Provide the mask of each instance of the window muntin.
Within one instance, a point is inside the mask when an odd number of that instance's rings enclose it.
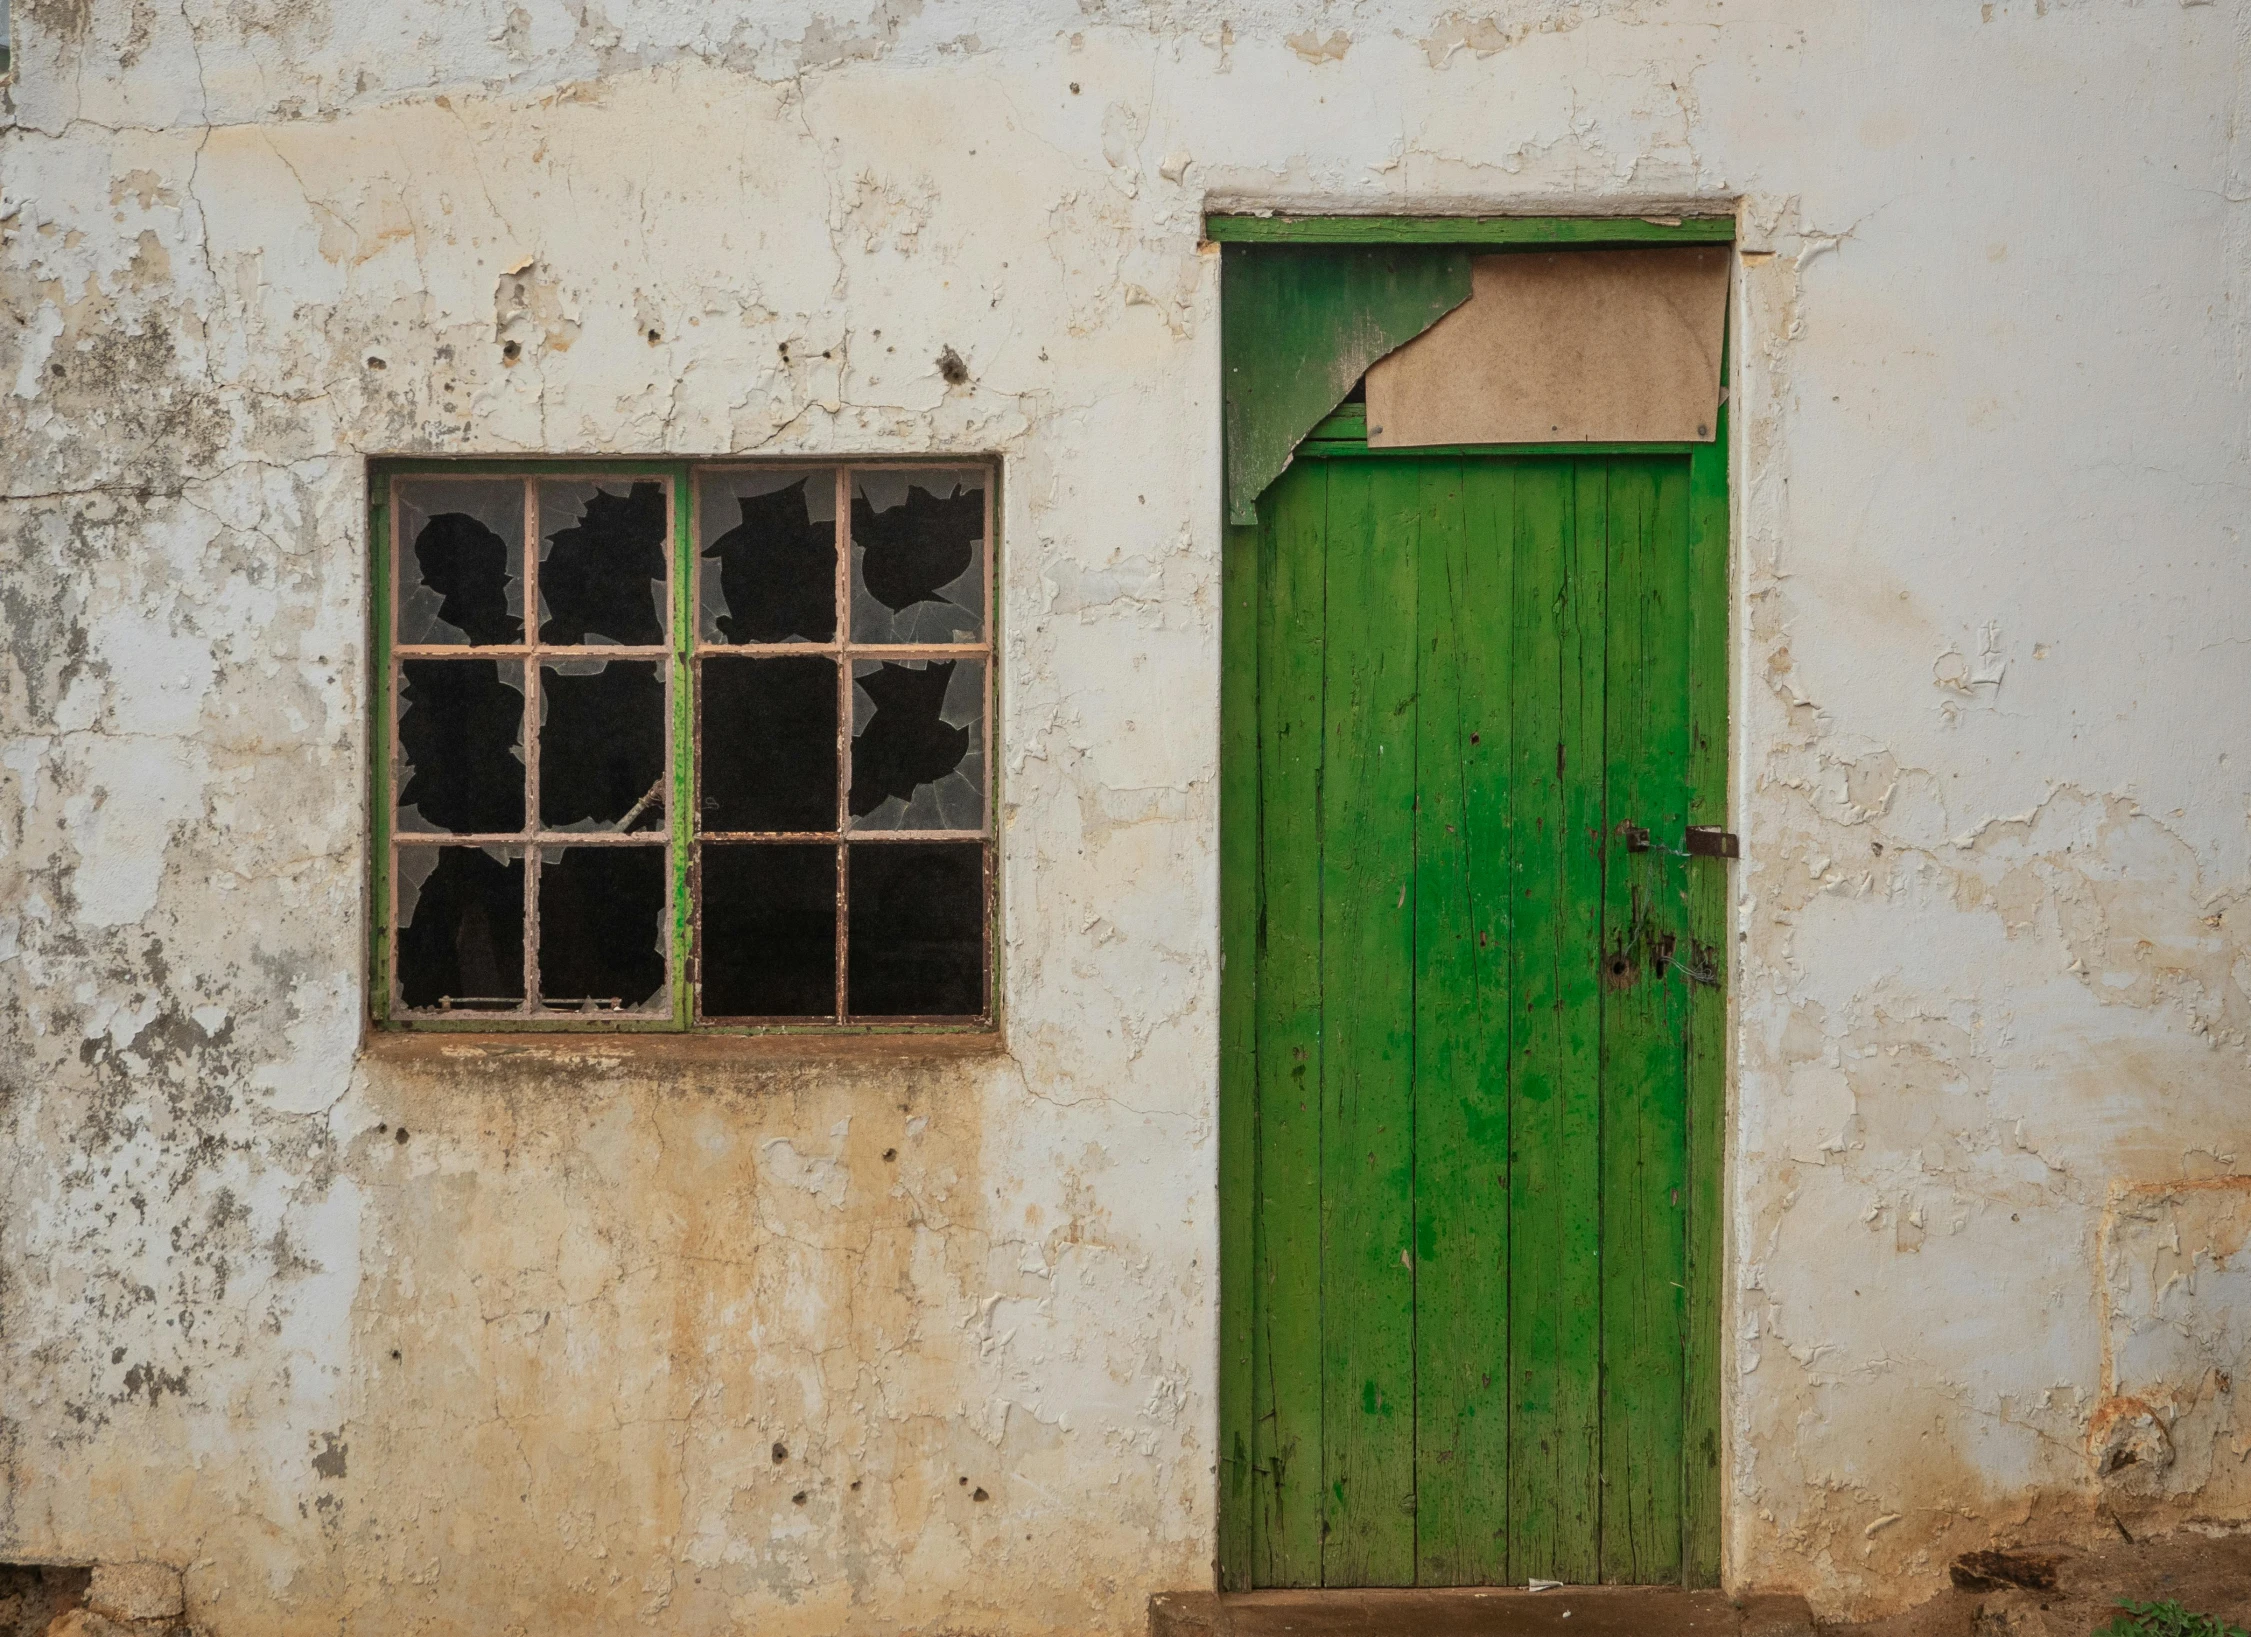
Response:
[[[380,616],[389,735],[378,906],[379,1021],[420,1027],[981,1026],[991,1018],[992,469],[979,464],[900,463],[818,465],[734,464],[401,471],[377,487],[390,584]]]

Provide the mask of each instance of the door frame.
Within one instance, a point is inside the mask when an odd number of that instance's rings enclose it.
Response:
[[[1223,508],[1220,833],[1219,1340],[1216,1585],[1221,1592],[1251,1590],[1255,1539],[1251,1495],[1254,1329],[1252,1284],[1256,1175],[1256,939],[1258,854],[1257,525],[1227,525]],[[1685,1580],[1697,1588],[1721,1584],[1725,1469],[1720,1373],[1723,1345],[1730,939],[1728,872],[1718,865],[1694,873],[1690,912],[1696,943],[1718,981],[1691,989],[1690,1020],[1688,1274],[1683,1497]],[[1690,608],[1691,788],[1688,823],[1729,829],[1732,806],[1729,704],[1733,574],[1729,477],[1735,280],[1731,279],[1719,414],[1709,443],[1625,445],[1563,444],[1467,446],[1451,450],[1366,448],[1363,416],[1332,414],[1305,439],[1304,453],[1332,459],[1420,458],[1441,453],[1517,456],[1641,452],[1686,453],[1690,458],[1689,541],[1697,575]],[[1205,237],[1215,243],[1587,248],[1734,242],[1733,214],[1674,218],[1211,215]]]

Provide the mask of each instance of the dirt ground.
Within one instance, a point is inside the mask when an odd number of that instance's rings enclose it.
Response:
[[[2131,1543],[2123,1540],[2096,1550],[2028,1543],[2013,1550],[2012,1556],[2053,1559],[2054,1588],[1952,1589],[1915,1608],[1877,1622],[1819,1626],[1820,1637],[2082,1637],[2110,1623],[2122,1598],[2142,1603],[2169,1600],[2251,1629],[2251,1535],[2210,1538],[2184,1532],[2154,1541]]]

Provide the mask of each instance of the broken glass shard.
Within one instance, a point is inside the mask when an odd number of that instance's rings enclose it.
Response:
[[[524,827],[525,802],[523,661],[518,660],[426,659],[401,661],[397,827],[401,832],[516,833]]]
[[[828,844],[780,843],[710,844],[701,847],[699,964],[701,1015],[707,1018],[834,1018],[836,979],[836,848]]]
[[[699,640],[708,643],[828,642],[834,638],[836,621],[835,475],[833,469],[712,473],[700,479]]]
[[[546,1009],[608,1012],[644,1010],[664,995],[669,937],[666,849],[660,845],[590,845],[546,850],[540,865],[538,963],[541,1006]]]
[[[985,471],[974,469],[868,469],[854,472],[851,514],[852,560],[852,638],[863,643],[945,643],[982,641],[985,612]]]
[[[524,486],[520,480],[433,478],[401,481],[396,485],[399,599],[396,641],[408,645],[503,645],[523,641]]]
[[[523,927],[524,907],[522,850],[502,847],[407,845],[396,849],[397,928],[395,942],[399,1003],[413,1010],[490,1010],[515,1008],[524,998]]]
[[[667,512],[665,485],[657,482],[549,480],[538,484],[541,537],[537,575],[541,642],[563,645],[660,645],[669,629],[666,562]]]
[[[980,843],[856,843],[849,848],[847,999],[853,1017],[975,1017],[985,1012],[985,895],[984,848]]]
[[[837,824],[838,692],[836,662],[818,655],[759,658],[712,656],[700,661],[699,755],[700,829],[706,832],[832,831]]]
[[[985,812],[984,661],[976,660],[855,660],[852,771],[848,807],[856,829],[982,830]]]
[[[543,667],[540,694],[540,823],[547,830],[655,831],[664,828],[666,749],[665,690],[658,661],[570,659],[547,661]]]

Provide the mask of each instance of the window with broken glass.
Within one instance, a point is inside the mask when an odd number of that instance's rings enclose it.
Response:
[[[482,463],[394,463],[374,473],[378,670],[374,992],[377,1021],[403,1027],[981,1026],[991,1018],[992,471],[964,465],[546,464],[503,469]]]

